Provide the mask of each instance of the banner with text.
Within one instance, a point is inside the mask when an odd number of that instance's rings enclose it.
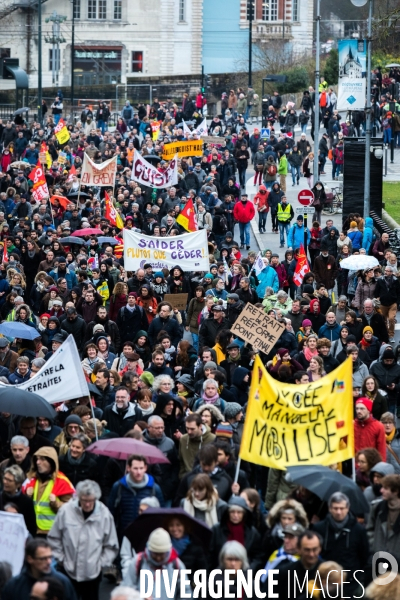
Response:
[[[256,356],[253,369],[248,405],[239,455],[244,460],[257,464],[283,470],[288,467],[315,463],[326,467],[354,457],[353,397],[352,392],[352,363],[350,357],[336,369],[317,381],[299,385],[281,383],[270,376],[258,356]]]
[[[338,94],[337,110],[347,110],[351,111],[358,110],[364,110],[366,105],[366,40],[348,39],[338,41],[339,65]]]
[[[17,514],[10,512],[5,512],[3,507],[1,514],[0,537],[0,561],[9,563],[11,567],[13,576],[19,575],[24,563],[25,547],[26,541],[29,535],[23,514]]]
[[[81,366],[81,362],[74,338],[71,334],[54,354],[38,372],[35,376],[23,383],[15,385],[8,385],[0,382],[1,386],[6,387],[23,389],[32,392],[36,393],[41,396],[51,404],[65,401],[89,395],[88,385]]]
[[[164,237],[163,238],[144,235],[130,230],[124,229],[124,268],[129,271],[135,271],[139,268],[143,268],[144,264],[148,263],[152,265],[153,269],[159,270],[163,268],[169,269],[178,264],[185,272],[194,271],[207,271],[209,268],[209,254],[206,230],[202,230],[178,236]]]
[[[190,141],[184,141],[171,143],[164,145],[162,157],[165,160],[171,160],[175,155],[177,153],[179,157],[194,156],[203,156],[203,140],[192,140]]]
[[[253,346],[253,348],[261,351],[267,354],[272,350],[285,328],[285,326],[269,316],[262,310],[249,303],[248,302],[231,328],[231,333]]]
[[[139,152],[135,150],[134,157],[133,166],[131,174],[131,179],[143,185],[158,189],[168,188],[177,184],[178,183],[177,154],[172,159],[165,171],[161,171],[145,159]]]
[[[81,179],[81,185],[88,185],[114,187],[117,167],[117,156],[114,157],[100,164],[95,164],[85,152],[83,161]]]

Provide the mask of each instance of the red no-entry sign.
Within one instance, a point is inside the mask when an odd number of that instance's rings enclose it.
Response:
[[[298,196],[298,200],[301,205],[305,206],[309,206],[313,200],[314,199],[314,195],[312,191],[308,189],[304,189],[299,192]]]

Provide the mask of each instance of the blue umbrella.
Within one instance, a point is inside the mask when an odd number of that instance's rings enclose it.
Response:
[[[110,245],[116,245],[120,243],[115,239],[116,238],[104,236],[100,236],[98,239],[98,243],[101,244],[106,243]]]
[[[23,324],[25,323],[15,322],[4,322],[0,324],[0,334],[7,337],[12,338],[19,338],[23,339],[32,340],[40,337],[40,333],[33,327]]]

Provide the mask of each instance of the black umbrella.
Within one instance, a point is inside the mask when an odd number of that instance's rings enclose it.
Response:
[[[150,162],[154,162],[157,163],[161,161],[162,159],[161,157],[153,154],[151,154],[143,156],[144,159]]]
[[[21,114],[30,110],[29,107],[23,107],[18,109],[13,113],[13,117],[14,116]]]
[[[347,495],[350,501],[350,505],[351,511],[355,514],[362,514],[369,511],[370,507],[362,491],[353,480],[330,468],[318,465],[310,465],[308,466],[300,466],[288,467],[288,471],[287,480],[304,487],[312,492],[322,500],[327,501],[333,493],[340,491]]]
[[[68,237],[60,238],[58,240],[60,244],[71,244],[84,245],[85,241],[80,238],[71,236],[66,236]]]
[[[0,412],[5,412],[21,416],[38,417],[42,416],[52,419],[56,417],[56,413],[53,407],[42,397],[34,393],[12,386],[0,387]]]
[[[77,190],[76,192],[72,192],[69,194],[67,196],[68,199],[77,199],[78,197],[83,199],[90,198],[91,196],[85,192],[81,191],[80,194]]]
[[[167,522],[176,516],[184,524],[186,533],[192,536],[207,550],[209,546],[211,538],[211,529],[204,523],[196,519],[180,508],[168,508],[164,509],[158,508],[149,508],[136,518],[125,530],[124,535],[128,538],[136,552],[144,551],[149,536],[154,529],[161,527],[167,530]]]

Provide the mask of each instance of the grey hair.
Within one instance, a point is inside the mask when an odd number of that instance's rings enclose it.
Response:
[[[384,269],[385,268],[386,269],[390,269],[392,273],[396,270],[390,265],[385,265]]]
[[[152,387],[153,391],[157,393],[161,386],[161,384],[165,381],[169,381],[167,382],[171,383],[171,388],[175,387],[174,386],[174,382],[172,378],[168,375],[164,374],[163,375],[159,375],[154,379]]]
[[[119,586],[111,592],[110,600],[122,599],[125,600],[141,600],[141,596],[139,591],[127,586]]]
[[[214,379],[208,379],[204,381],[203,386],[203,390],[205,390],[207,385],[210,384],[212,384],[218,391],[218,382]]]
[[[224,568],[224,560],[227,556],[239,559],[242,563],[241,569],[245,570],[249,569],[249,565],[247,553],[246,549],[243,545],[236,541],[228,541],[223,545],[221,550],[219,554],[219,564],[220,568]]]
[[[14,446],[12,445],[21,444],[25,446],[25,447],[29,447],[29,441],[25,436],[19,435],[17,435],[12,437],[10,443],[10,447]]]
[[[94,496],[98,501],[102,494],[102,492],[100,487],[97,482],[87,479],[85,480],[81,481],[76,485],[76,493],[79,498],[84,495],[90,496]]]
[[[346,503],[346,507],[349,508],[350,506],[350,501],[347,495],[341,492],[334,492],[330,497],[328,501],[328,505],[329,509],[331,507],[333,503],[340,503],[344,502]]]
[[[72,438],[70,443],[77,440],[78,441],[84,446],[84,449],[86,449],[91,442],[91,441],[84,433],[80,432]]]
[[[147,422],[148,425],[151,425],[156,422],[160,422],[160,421],[164,423],[164,421],[161,416],[155,415],[151,415]]]
[[[10,465],[12,466],[6,468],[4,472],[4,474],[8,473],[13,476],[14,480],[18,487],[21,487],[24,482],[26,478],[26,476],[24,472],[20,466],[16,465]]]
[[[274,291],[272,287],[268,286],[267,286],[265,290],[264,298],[270,296],[274,294]]]
[[[32,361],[31,365],[39,368],[40,370],[46,363],[46,361],[42,358],[36,358]]]
[[[277,294],[277,298],[283,297],[287,298],[288,296],[288,294],[283,290],[279,290]]]
[[[155,496],[150,496],[144,498],[140,500],[139,506],[145,505],[151,508],[158,508],[160,507],[160,503],[157,497]]]

